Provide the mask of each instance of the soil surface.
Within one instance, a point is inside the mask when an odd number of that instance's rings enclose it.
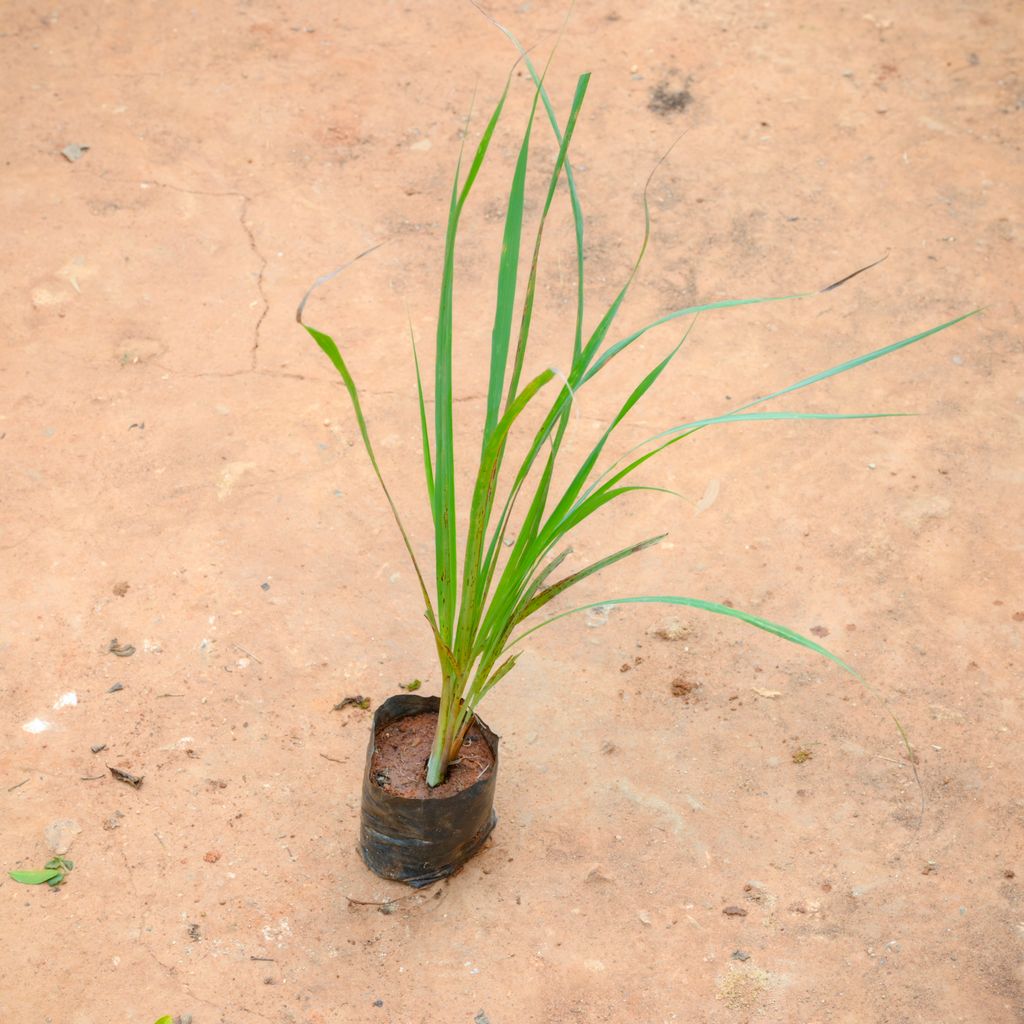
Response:
[[[371,764],[371,774],[384,790],[398,796],[419,799],[433,799],[454,796],[484,777],[493,766],[494,760],[491,750],[475,722],[469,729],[459,757],[451,763],[445,780],[433,789],[426,784],[425,769],[431,750],[437,718],[433,713],[421,713],[400,718],[378,729]]]
[[[724,0],[577,3],[548,82],[563,119],[579,72],[594,72],[572,146],[586,229],[588,333],[627,277],[643,238],[642,189],[652,165],[685,133],[651,184],[652,243],[609,341],[693,302],[813,291],[888,253],[883,264],[825,295],[702,314],[668,373],[617,430],[608,461],[663,428],[721,412],[977,307],[985,314],[772,406],[783,411],[920,413],[903,419],[725,424],[700,431],[646,465],[639,481],[677,491],[626,496],[577,535],[566,572],[665,530],[668,540],[577,588],[579,603],[644,593],[705,597],[802,631],[852,664],[908,730],[918,776],[882,704],[832,662],[727,617],[638,605],[593,610],[537,633],[481,711],[503,741],[497,830],[458,877],[419,894],[370,875],[354,850],[370,711],[331,708],[349,693],[378,704],[415,677],[437,693],[439,674],[414,575],[365,456],[342,382],[293,317],[309,282],[379,242],[387,244],[312,295],[305,317],[342,344],[360,389],[380,462],[424,566],[433,567],[408,329],[411,317],[428,385],[451,176],[473,91],[478,134],[513,62],[511,46],[469,3],[107,2],[6,3],[0,35],[4,135],[0,486],[0,1019],[6,1024],[150,1024],[163,1014],[191,1015],[193,1024],[884,1024],[1024,1021],[1024,702],[1024,346],[1021,329],[1024,92],[1019,3],[890,0],[875,6]],[[456,407],[466,447],[456,469],[464,513],[483,412],[502,210],[531,96],[518,68],[503,123],[469,203],[457,256]],[[528,374],[569,367],[575,299],[571,213],[561,188],[546,229]],[[680,319],[644,337],[577,395],[566,451],[581,462],[633,386],[684,334]],[[491,8],[544,56],[567,4],[512,0]],[[6,871],[42,868],[52,855],[46,829],[76,865],[59,890],[13,883]],[[525,233],[530,248],[554,147],[539,118]]]

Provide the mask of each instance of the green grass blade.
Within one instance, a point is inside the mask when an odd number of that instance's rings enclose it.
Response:
[[[546,221],[566,159],[567,154],[591,77],[588,73],[579,77],[566,126],[560,143],[558,155],[551,176],[547,194],[538,226],[523,307],[518,341],[506,401],[506,408],[514,401],[523,367],[532,319],[540,252]]]
[[[634,388],[620,407],[617,413],[584,460],[550,516],[544,534],[549,534],[552,524],[558,524],[576,500],[606,444],[615,430],[628,414],[653,385],[669,365],[688,337],[693,325],[692,323],[676,346],[658,363],[654,366]],[[545,539],[541,545],[544,550],[548,547],[548,543]]]
[[[664,324],[683,317],[711,310],[733,308],[741,306],[806,298],[817,293],[809,292],[776,296],[741,299],[723,300],[682,308],[668,313],[627,336],[604,351],[596,363],[588,369],[581,380],[581,384],[585,383],[597,374],[616,356],[650,331]]]
[[[713,425],[730,423],[790,420],[857,420],[883,418],[908,417],[917,414],[900,412],[860,413],[814,413],[791,411],[765,411],[756,413],[736,412],[689,422],[654,435],[642,444],[682,432],[689,432]]]
[[[576,252],[577,276],[577,299],[573,349],[573,364],[578,360],[582,347],[582,328],[584,312],[584,221],[571,161],[565,157],[565,172],[573,218]],[[508,38],[516,48],[525,64],[541,97],[552,130],[559,147],[563,146],[563,135],[549,95],[544,85],[544,75],[539,75],[527,51],[513,33],[482,8],[476,0],[471,0],[478,10]],[[572,9],[571,3],[559,32],[559,43]]]
[[[435,350],[435,449],[434,494],[432,513],[435,536],[435,573],[439,629],[446,644],[451,645],[456,601],[457,546],[456,531],[454,444],[452,374],[454,250],[459,211],[457,179],[452,186],[444,258]],[[445,693],[441,703],[447,703]]]
[[[576,379],[582,384],[582,374],[604,341],[637,275],[649,245],[651,233],[651,221],[649,199],[650,186],[658,169],[667,158],[679,140],[680,136],[659,159],[649,173],[642,192],[642,204],[644,223],[644,228],[641,246],[627,279],[589,339],[585,349],[579,354],[580,358],[574,361],[574,367],[579,375]]]
[[[514,402],[525,357],[532,317],[540,253],[545,225],[562,171],[567,163],[567,154],[589,82],[590,75],[586,74],[578,79],[565,132],[560,132],[555,125],[556,135],[559,139],[559,151],[551,176],[536,235],[528,281],[525,294],[518,341],[506,399],[506,410]],[[482,595],[486,596],[492,583],[501,541],[514,497],[507,501],[484,557],[477,577],[483,582]],[[541,76],[536,76],[535,80],[542,96],[546,96]],[[512,491],[517,494],[525,475],[513,485]],[[581,220],[577,225],[577,239],[582,239]],[[553,424],[557,421],[549,414],[547,420]],[[503,454],[503,447],[498,458],[499,467]],[[488,508],[488,524],[490,515]]]
[[[463,185],[459,188],[459,168],[452,186],[446,234],[436,340],[435,377],[435,455],[433,515],[435,538],[435,557],[438,623],[442,638],[452,647],[457,595],[457,556],[454,429],[453,422],[453,306],[455,245],[461,213],[484,160],[506,100],[511,79],[511,74],[477,146]]]
[[[562,593],[583,580],[622,560],[647,549],[665,538],[668,534],[661,534],[619,550],[543,589],[523,605],[514,617],[517,623],[523,621]]]
[[[523,595],[521,603],[529,601],[540,589],[551,575],[573,551],[573,547],[568,547],[561,552],[536,573]]]
[[[527,636],[542,628],[570,615],[600,606],[655,603],[689,607],[737,619],[795,644],[811,650],[828,659],[862,682],[860,674],[841,658],[821,645],[789,628],[731,607],[707,600],[670,595],[656,596],[644,595],[632,597],[608,599],[583,605],[557,614],[535,625],[516,636],[508,646],[514,646]]]
[[[563,390],[554,406],[539,429],[530,448],[521,463],[507,499],[489,548],[488,561],[496,556],[513,506],[540,452],[554,430],[558,431],[552,446],[551,463],[557,455],[571,406],[572,388]],[[804,297],[812,292],[785,296],[719,301],[678,310],[638,331],[616,344],[603,355],[595,366],[584,373],[583,360],[574,368],[575,386],[580,386],[595,375],[616,355],[654,327],[687,314],[695,315],[708,310]],[[541,480],[534,501],[543,510],[546,500],[545,478]],[[521,532],[515,556],[520,557],[527,542]],[[600,324],[592,339],[603,337]],[[526,521],[538,518],[533,508]]]
[[[482,609],[480,598],[481,568],[480,559],[496,488],[500,457],[512,425],[534,397],[555,375],[550,369],[538,374],[518,396],[495,427],[482,459],[473,493],[465,550],[462,597],[460,604],[455,654],[463,665],[471,648]]]
[[[827,379],[883,357],[951,327],[981,312],[983,309],[975,309],[942,324],[837,365],[827,370],[815,374],[785,388],[746,404],[739,411],[755,406]]]
[[[511,185],[506,213],[496,292],[496,305],[492,334],[485,423],[482,438],[482,448],[485,448],[498,420],[504,391],[505,376],[512,329],[521,245],[525,195],[525,180],[528,163],[530,137],[536,106],[536,96],[528,124],[521,144]]]
[[[679,434],[670,441],[629,464],[624,471],[617,474],[608,481],[609,485],[613,485],[654,456],[700,427],[717,422],[742,421],[744,411],[789,393],[822,381],[899,350],[955,325],[970,317],[980,313],[983,309],[977,309],[947,322],[850,360],[801,380],[792,385],[747,403],[734,412],[724,416],[681,426],[647,439],[613,464],[584,494],[589,495],[604,478],[628,456],[652,441],[671,433]],[[808,414],[788,414],[778,418],[830,418]],[[599,371],[600,365],[596,365],[588,377]],[[871,418],[868,414],[846,418]],[[890,416],[911,414],[884,414]]]
[[[421,444],[424,463],[424,470],[429,502],[433,510],[435,492],[434,483],[431,446],[427,422],[424,394],[419,361],[411,324],[410,325],[410,338],[413,352],[417,386],[418,405],[421,429]]]
[[[492,599],[481,628],[476,652],[483,656],[490,648],[495,658],[520,618],[519,610],[534,597],[543,581],[568,553],[564,552],[535,576],[537,566],[557,543],[581,523],[601,508],[626,494],[645,491],[680,497],[676,492],[663,488],[638,485],[631,485],[603,491],[573,510],[560,524],[562,528],[540,537],[534,532],[531,540],[519,562],[506,569]]]
[[[863,682],[859,673],[836,654],[807,637],[785,626],[781,626],[757,615],[721,604],[695,597],[678,597],[674,595],[643,595],[639,597],[616,597],[601,601],[597,601],[553,615],[515,637],[508,646],[514,646],[528,636],[568,615],[609,604],[670,604],[712,612],[730,617],[803,647],[825,657],[855,678]]]
[[[511,555],[502,581],[511,580],[516,591],[520,588],[520,582],[527,579],[533,568],[557,540],[547,536],[540,542],[538,535],[548,495],[549,487],[567,421],[564,417],[560,422],[545,469],[539,482],[518,539]],[[689,328],[680,341],[661,362],[656,365],[633,390],[620,408],[612,422],[592,450],[549,519],[557,523],[574,501],[604,446],[614,430],[667,367],[689,335]],[[530,465],[529,456],[520,471],[510,499],[514,497],[525,478],[523,470]],[[546,428],[542,424],[534,443],[534,449],[538,451]],[[500,607],[508,606],[512,599],[507,589]],[[501,533],[497,529],[492,545],[492,552]],[[503,516],[500,526],[504,526],[507,516]]]
[[[583,492],[580,501],[607,487],[612,487],[660,452],[695,432],[708,426],[724,423],[781,420],[852,420],[905,417],[918,415],[914,413],[878,413],[838,414],[783,411],[766,411],[762,413],[731,413],[699,420],[673,427],[652,436],[635,446],[617,460]],[[622,470],[614,472],[615,468],[631,455],[647,445],[665,437],[672,439],[632,461]]]
[[[480,689],[476,703],[506,675],[514,668],[519,656],[517,655],[512,655],[495,670],[494,670]]]
[[[507,204],[496,292],[496,305],[493,326],[486,412],[482,443],[483,450],[499,418],[512,329],[522,237],[522,230],[525,202],[525,179],[528,166],[530,141],[539,97],[544,91],[543,76],[537,77],[531,65],[536,87],[526,128],[520,145]]]
[[[512,647],[534,632],[563,618],[589,609],[611,605],[644,604],[664,604],[688,607],[733,618],[814,652],[829,660],[856,679],[865,690],[883,706],[886,712],[895,724],[917,777],[914,753],[907,732],[879,692],[873,687],[851,666],[843,659],[828,649],[788,627],[719,603],[705,600],[671,595],[663,596],[644,595],[624,598],[616,598],[594,602],[565,611],[544,620],[516,636],[505,648]]]
[[[349,370],[336,344],[330,336],[303,323],[302,325],[330,360],[342,378],[354,410],[361,437],[372,467],[391,510],[414,568],[432,626],[434,621],[434,611],[427,587],[409,538],[391,494],[385,482],[371,441],[357,388]]]

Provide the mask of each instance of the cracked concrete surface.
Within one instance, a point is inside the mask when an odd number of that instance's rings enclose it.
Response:
[[[812,656],[726,621],[687,617],[681,640],[658,639],[659,611],[633,608],[543,632],[484,710],[503,743],[495,840],[457,879],[381,910],[401,889],[370,877],[353,851],[367,722],[360,710],[329,711],[348,692],[380,701],[414,676],[438,684],[413,578],[366,461],[339,379],[294,320],[296,304],[314,278],[381,241],[387,245],[314,293],[305,317],[346,347],[381,461],[418,553],[430,563],[408,325],[429,362],[450,178],[473,89],[483,111],[512,67],[508,43],[467,4],[80,3],[8,6],[1,34],[5,272],[0,279],[0,582],[0,1022],[10,1024],[150,1024],[162,1014],[192,1014],[194,1024],[470,1024],[482,1011],[492,1023],[991,1021],[1022,1020],[1020,733],[1022,331],[1012,269],[1021,260],[1020,55],[1012,6],[892,3],[882,12],[787,4],[577,4],[550,79],[561,112],[581,70],[595,73],[573,146],[587,226],[588,327],[627,275],[642,237],[641,192],[650,167],[684,129],[687,133],[651,184],[652,247],[618,325],[624,332],[692,301],[806,291],[890,251],[887,262],[826,296],[702,316],[670,376],[623,424],[615,456],[663,427],[720,411],[983,303],[985,316],[798,397],[802,411],[920,411],[921,417],[846,424],[754,424],[700,432],[644,478],[684,496],[647,495],[575,538],[575,568],[637,538],[669,530],[669,541],[579,596],[671,592],[725,601],[822,638],[884,694],[916,745],[926,811],[885,711]],[[481,414],[502,208],[530,95],[516,74],[506,122],[470,203],[457,259],[458,423],[471,432]],[[565,368],[574,300],[571,222],[560,192],[544,246],[536,318],[536,365]],[[633,382],[680,336],[669,328],[579,394],[568,442],[582,459]],[[45,863],[44,828],[60,817],[78,821],[72,878],[58,893],[13,884],[5,871]],[[493,9],[541,53],[564,12],[547,1]],[[774,984],[751,989],[747,1006],[723,998],[737,949]],[[146,777],[137,791],[104,775],[99,759]],[[539,182],[553,150],[540,122],[534,140]],[[692,100],[679,111],[652,102],[685,84]],[[137,647],[131,659],[108,654],[111,637]],[[74,164],[60,154],[73,141],[91,148]]]

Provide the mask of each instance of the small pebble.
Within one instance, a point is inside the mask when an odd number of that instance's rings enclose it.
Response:
[[[737,950],[732,953],[731,959],[744,962],[750,959],[750,954],[742,950]]]
[[[120,682],[115,682],[107,691],[108,694],[118,692],[124,689],[124,684]]]
[[[269,582],[264,582],[260,584],[260,588],[264,591],[269,591],[270,587]]]
[[[724,908],[722,912],[724,915],[731,916],[745,917],[748,913],[747,909],[733,905],[731,905]]]

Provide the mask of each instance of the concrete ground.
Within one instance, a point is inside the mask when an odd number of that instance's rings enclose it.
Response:
[[[473,89],[475,139],[513,61],[512,47],[469,3],[92,3],[7,3],[0,31],[4,149],[0,457],[0,814],[0,1018],[7,1024],[149,1024],[165,1013],[197,1024],[562,1024],[568,1022],[1006,1023],[1024,1020],[1024,800],[1020,785],[1024,619],[1022,516],[1021,155],[1024,79],[1016,4],[891,1],[873,9],[821,3],[578,2],[549,80],[563,117],[578,73],[594,72],[573,152],[587,223],[588,326],[594,324],[628,271],[642,235],[641,188],[656,159],[685,131],[652,185],[653,242],[615,336],[696,301],[814,290],[887,253],[884,264],[825,296],[702,315],[672,371],[623,426],[617,454],[660,428],[719,411],[983,305],[984,315],[777,406],[808,411],[907,411],[921,416],[846,423],[757,423],[708,429],[664,454],[645,479],[682,493],[626,499],[578,536],[573,566],[665,529],[668,542],[580,588],[581,599],[664,592],[724,601],[813,635],[855,666],[905,726],[917,753],[920,788],[886,707],[823,659],[728,619],[635,607],[565,621],[533,638],[517,669],[484,704],[484,718],[503,738],[495,838],[461,875],[418,896],[368,874],[354,851],[368,712],[331,707],[352,693],[378,703],[414,677],[439,685],[414,579],[366,461],[341,382],[293,318],[310,281],[378,241],[386,245],[313,296],[306,315],[346,347],[387,477],[425,559],[431,558],[407,320],[429,362],[448,189]],[[502,205],[531,93],[521,73],[467,216],[457,264],[457,407],[468,453],[480,421]],[[567,367],[573,308],[572,231],[562,191],[544,244],[533,364]],[[668,327],[644,338],[604,385],[581,391],[566,451],[579,460],[631,385],[680,335]],[[5,877],[48,861],[47,826],[71,820],[73,873],[57,892]],[[565,5],[534,0],[492,9],[545,56]],[[534,229],[552,140],[538,121],[527,231]],[[137,789],[112,777],[108,765],[145,778]]]

